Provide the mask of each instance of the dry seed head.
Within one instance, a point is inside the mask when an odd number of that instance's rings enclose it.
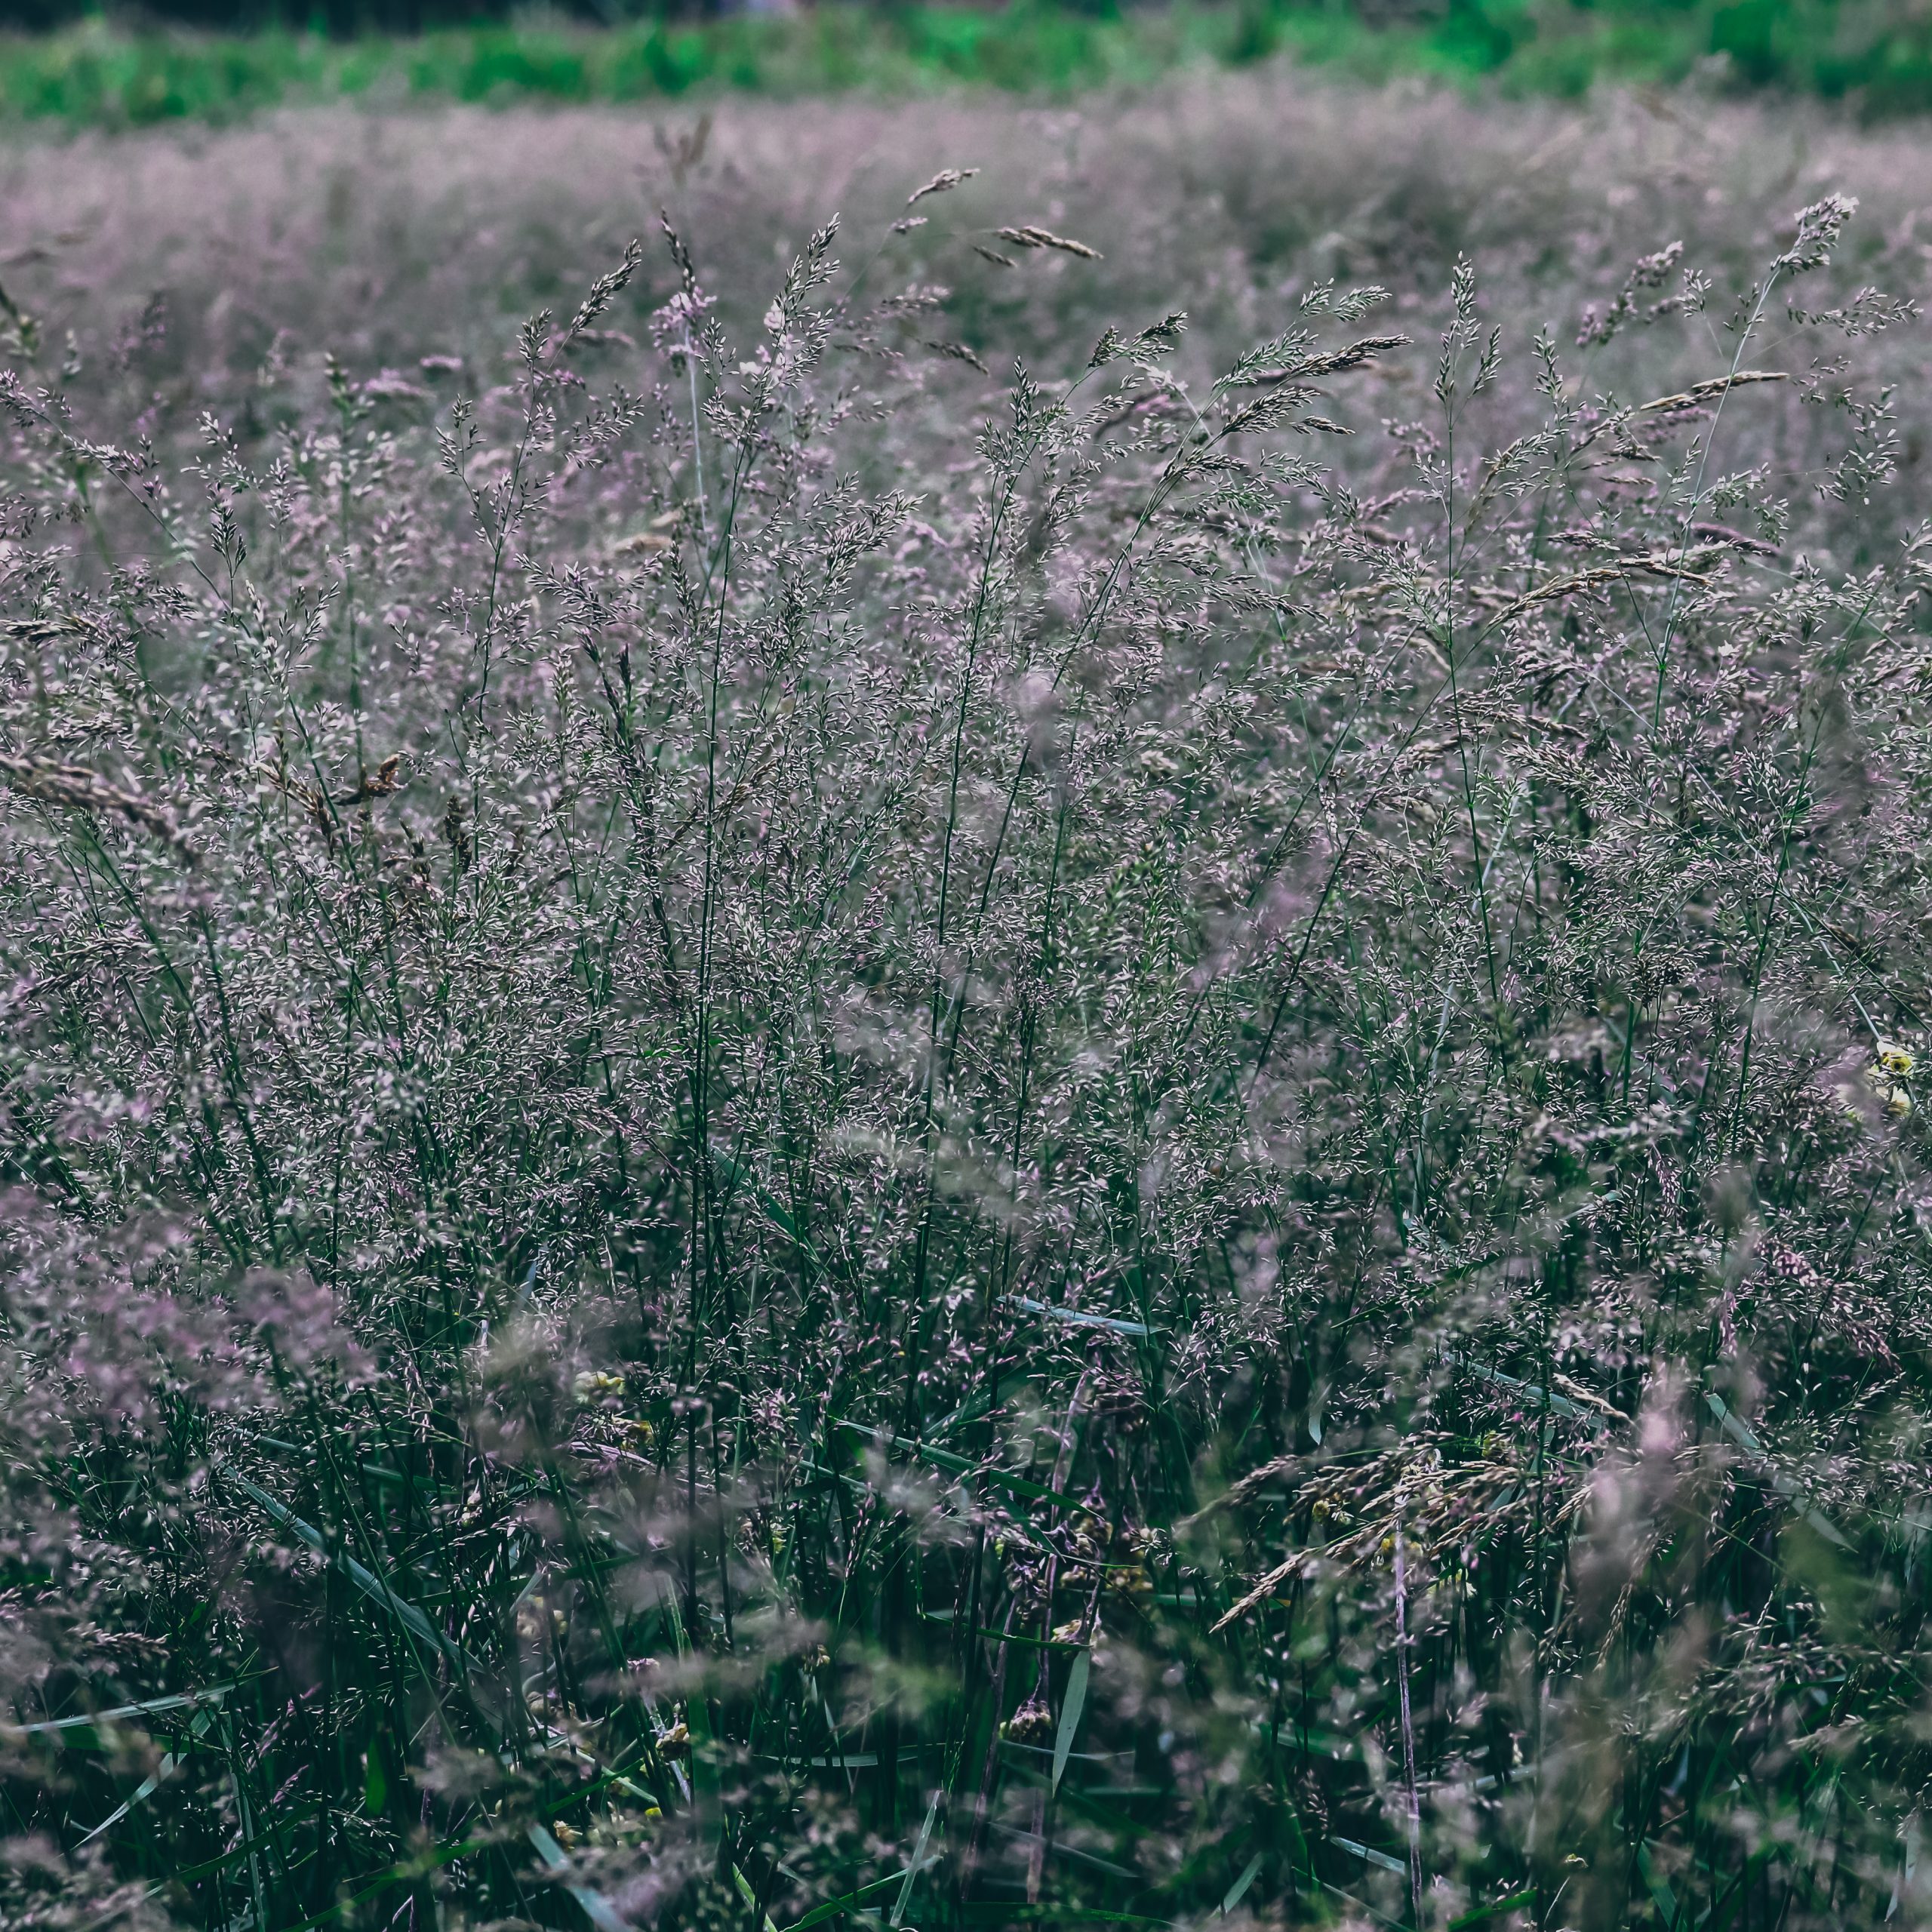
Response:
[[[1054,1724],[1051,1712],[1044,1702],[1035,1696],[1021,1706],[1001,1727],[1002,1734],[1011,1741],[1023,1743],[1040,1742],[1053,1734]]]
[[[1087,260],[1098,261],[1103,258],[1099,251],[1077,240],[1060,235],[1037,225],[1002,227],[995,231],[998,238],[1021,248],[1058,251]]]
[[[983,374],[990,374],[990,370],[974,350],[963,343],[931,340],[924,344],[927,348],[941,356],[966,364]]]
[[[980,172],[976,167],[965,169],[945,168],[940,171],[909,197],[906,204],[909,208],[928,196],[950,191]]]
[[[0,773],[16,789],[44,802],[86,812],[117,814],[173,846],[183,860],[192,863],[194,854],[171,813],[138,792],[113,785],[85,767],[63,764],[43,758],[0,752]]]

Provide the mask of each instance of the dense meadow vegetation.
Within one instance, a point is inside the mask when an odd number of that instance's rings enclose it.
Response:
[[[10,1928],[735,1928],[1320,1925],[1779,1932],[1931,1921],[1932,1191],[1925,1155],[1932,788],[1925,291],[1932,242],[1921,137],[1676,99],[1478,112],[1442,93],[1323,90],[1272,73],[1051,109],[761,105],[652,124],[619,112],[306,113],[233,130],[8,147],[0,485],[0,1921]]]

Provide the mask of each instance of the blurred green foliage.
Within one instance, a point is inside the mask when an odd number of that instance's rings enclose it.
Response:
[[[948,6],[826,5],[792,14],[641,20],[605,28],[525,22],[345,39],[279,29],[241,35],[120,26],[97,18],[56,32],[0,40],[0,114],[110,127],[184,118],[223,121],[275,104],[337,99],[620,102],[731,87],[791,96],[854,89],[898,95],[961,85],[1044,94],[1150,80],[1186,64],[1242,65],[1281,56],[1374,82],[1414,73],[1521,94],[1580,95],[1598,82],[1666,85],[1699,76],[1718,89],[1791,91],[1841,101],[1866,118],[1932,109],[1932,8],[1898,0],[1472,0],[1379,12],[1308,0],[1251,0],[1131,10],[1023,1],[994,11]]]

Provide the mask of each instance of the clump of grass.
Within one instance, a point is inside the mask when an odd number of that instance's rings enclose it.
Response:
[[[5,1902],[10,1924],[807,1926],[1345,1922],[1807,1925],[1923,1917],[1926,1256],[1922,1228],[1927,536],[1874,539],[1898,438],[1858,364],[1912,309],[1833,271],[1850,203],[1815,199],[1744,287],[1669,248],[1643,256],[1571,342],[1509,340],[1463,260],[1424,342],[1375,287],[1310,282],[1217,374],[1191,374],[1182,314],[1124,315],[1058,368],[980,374],[952,346],[950,275],[1095,275],[1093,244],[1051,206],[988,207],[964,168],[894,192],[947,223],[867,236],[855,266],[822,227],[745,330],[670,221],[488,365],[303,363],[283,346],[191,433],[155,398],[168,315],[65,343],[10,309],[0,597],[0,1018]],[[1701,380],[1600,394],[1578,360],[1687,321],[1719,345]],[[1406,367],[1414,402],[1371,440],[1362,384]],[[973,251],[1032,237],[1009,269]]]

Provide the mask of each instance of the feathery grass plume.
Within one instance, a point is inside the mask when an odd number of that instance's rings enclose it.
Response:
[[[1078,241],[1057,235],[1042,227],[1030,225],[1022,226],[1004,226],[994,231],[998,238],[1023,248],[1058,251],[1094,262],[1103,259],[1099,251]]]
[[[948,168],[941,170],[908,197],[905,205],[909,208],[926,197],[951,191],[980,174],[980,170],[976,168],[961,169]]]
[[[1145,358],[1156,354],[1171,353],[1178,346],[1186,325],[1186,315],[1177,311],[1131,337],[1124,337],[1111,325],[1104,331],[1089,358],[1088,368],[1096,370],[1122,358]]]
[[[966,344],[958,342],[934,340],[927,341],[924,346],[940,355],[967,364],[983,374],[990,374],[990,371],[976,351]]]
[[[0,776],[23,795],[55,805],[85,812],[118,814],[166,842],[192,863],[193,851],[171,815],[140,793],[112,785],[86,767],[62,763],[48,758],[0,752]]]

